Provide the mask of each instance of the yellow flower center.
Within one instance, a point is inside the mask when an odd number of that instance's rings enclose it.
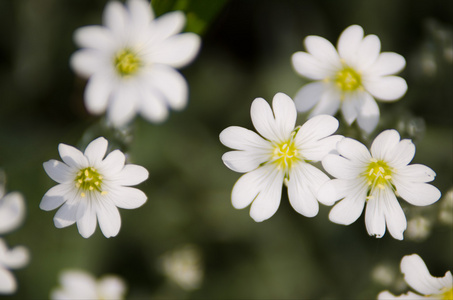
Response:
[[[100,175],[96,169],[92,167],[87,168],[83,169],[78,172],[75,180],[75,184],[78,189],[82,190],[81,195],[83,197],[87,196],[85,192],[97,191],[101,193],[102,195],[106,194],[106,191],[102,191],[101,188],[103,177],[104,176]]]
[[[365,173],[363,174],[366,179],[368,184],[372,189],[377,188],[383,189],[390,184],[391,185],[392,174],[392,170],[387,163],[382,160],[377,160],[372,158]]]
[[[287,141],[279,143],[274,143],[274,148],[272,154],[272,162],[278,165],[278,169],[283,168],[286,170],[290,168],[293,163],[299,159],[299,152],[295,144],[294,139],[298,129],[295,129],[291,134],[291,138]]]
[[[123,77],[131,75],[137,72],[138,70],[142,65],[142,63],[139,57],[134,52],[129,49],[123,49],[117,53],[114,59],[114,63],[117,71]]]
[[[358,73],[353,69],[351,67],[345,66],[342,70],[338,71],[335,76],[334,81],[337,87],[344,92],[348,92],[356,90],[361,87],[361,77],[359,73]]]
[[[453,300],[453,287],[447,290],[442,294],[440,295],[442,300]]]

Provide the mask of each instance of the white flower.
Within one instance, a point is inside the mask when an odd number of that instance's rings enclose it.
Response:
[[[292,55],[293,68],[301,75],[315,81],[302,87],[294,98],[298,110],[304,112],[314,108],[311,112],[310,116],[321,114],[334,115],[340,107],[345,120],[350,126],[357,118],[358,126],[369,133],[375,128],[379,120],[379,109],[374,98],[385,102],[397,100],[403,96],[408,88],[404,79],[393,75],[402,70],[405,65],[405,60],[401,55],[391,52],[380,53],[380,39],[375,35],[364,36],[363,28],[357,25],[352,25],[344,30],[338,41],[338,52],[328,40],[318,36],[306,36],[304,43],[308,52],[297,52]]]
[[[86,107],[89,112],[95,114],[100,114],[107,110],[107,117],[115,126],[120,127],[128,123],[139,111],[143,117],[152,122],[160,122],[166,119],[169,107],[178,110],[184,108],[187,102],[188,94],[188,88],[186,80],[175,68],[183,67],[192,61],[198,52],[200,45],[200,38],[196,34],[190,33],[178,34],[185,24],[185,15],[181,12],[172,12],[155,19],[149,2],[142,0],[129,0],[126,6],[117,1],[109,2],[106,6],[103,17],[104,26],[88,26],[80,28],[74,34],[75,41],[82,48],[72,55],[71,64],[74,70],[80,75],[89,79],[86,88],[84,98]]]
[[[345,138],[337,143],[337,150],[339,154],[329,154],[322,161],[323,166],[328,173],[337,178],[330,181],[321,187],[318,196],[320,201],[335,201],[343,199],[333,207],[329,215],[331,221],[339,224],[348,225],[356,221],[361,214],[366,203],[365,221],[368,234],[378,237],[383,237],[387,225],[390,233],[394,238],[402,240],[404,231],[407,225],[405,215],[396,197],[399,196],[411,204],[419,206],[429,205],[440,199],[440,191],[435,187],[426,183],[434,180],[435,174],[433,170],[426,166],[419,164],[408,165],[415,155],[415,145],[408,139],[400,140],[400,134],[395,130],[386,130],[378,135],[373,142],[371,148],[371,154],[365,146],[356,140]]]
[[[89,273],[79,270],[66,270],[60,276],[60,281],[61,287],[53,290],[51,293],[50,298],[54,300],[59,300],[63,299],[65,300],[76,299],[105,300],[110,299],[115,300],[124,299],[126,289],[126,285],[122,279],[115,275],[107,275],[97,280]]]
[[[287,185],[289,200],[293,208],[299,213],[310,218],[317,215],[319,207],[315,195],[319,187],[330,178],[308,162],[319,162],[327,153],[333,149],[340,136],[331,136],[338,127],[338,121],[333,117],[325,115],[314,117],[303,125],[295,128],[297,114],[294,102],[286,94],[278,93],[273,97],[272,109],[264,99],[258,98],[253,101],[251,108],[251,116],[253,124],[260,135],[245,128],[233,126],[222,131],[220,135],[220,141],[226,146],[236,150],[225,153],[222,158],[226,166],[236,172],[245,173],[235,184],[232,191],[232,204],[237,209],[242,209],[251,204],[250,215],[255,221],[259,222],[270,218],[277,210],[280,203],[282,186],[283,182]],[[334,202],[322,202],[328,205]]]
[[[15,292],[17,288],[16,280],[10,270],[11,269],[15,269],[23,267],[28,263],[29,258],[29,254],[27,249],[22,246],[17,246],[13,249],[9,250],[6,244],[2,238],[0,238],[0,294],[10,294]]]
[[[422,295],[417,294],[409,291],[408,293],[399,296],[395,296],[386,290],[377,295],[379,300],[392,299],[430,299],[449,300],[453,299],[453,279],[451,271],[447,271],[444,277],[433,277],[429,272],[426,265],[419,255],[415,254],[403,256],[401,263],[401,271],[404,275],[405,280],[409,286]]]
[[[201,285],[203,278],[202,260],[201,253],[198,247],[189,244],[166,253],[162,257],[162,268],[165,275],[174,282],[179,285],[182,289],[190,291],[193,290],[198,289]]]
[[[25,214],[25,202],[23,197],[21,193],[17,192],[11,192],[4,196],[4,189],[2,186],[0,189],[0,234],[4,234],[9,232],[15,229],[20,225],[24,218]]]
[[[71,146],[63,144],[59,144],[59,152],[63,162],[52,160],[44,163],[44,169],[51,179],[59,183],[47,191],[40,204],[40,208],[47,211],[55,209],[61,205],[54,218],[55,227],[62,228],[77,223],[78,231],[85,239],[94,233],[97,219],[104,235],[108,238],[118,234],[121,224],[120,216],[117,207],[128,209],[137,208],[144,204],[147,198],[143,192],[130,186],[137,185],[148,178],[148,171],[143,167],[132,164],[125,164],[125,156],[120,150],[114,150],[104,158],[108,144],[106,138],[100,137],[90,143],[84,153]]]

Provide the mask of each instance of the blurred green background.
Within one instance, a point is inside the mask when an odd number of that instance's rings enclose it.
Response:
[[[367,34],[377,34],[381,40],[382,51],[393,51],[405,56],[408,65],[400,75],[408,81],[409,91],[400,101],[389,104],[379,103],[382,117],[378,129],[368,138],[361,137],[356,128],[341,127],[339,133],[369,142],[382,130],[396,127],[404,138],[412,138],[418,148],[413,163],[423,163],[438,173],[434,183],[445,196],[453,184],[453,3],[445,0],[392,0],[219,1],[213,0],[155,1],[157,15],[176,8],[187,11],[189,22],[186,29],[202,34],[202,48],[196,60],[182,71],[190,86],[190,103],[184,111],[171,113],[167,121],[159,125],[149,124],[138,116],[127,132],[116,133],[101,126],[102,118],[89,115],[84,109],[82,96],[86,81],[75,76],[68,64],[70,55],[77,49],[72,40],[72,31],[81,26],[100,23],[105,0],[0,0],[0,166],[7,175],[7,191],[22,191],[27,201],[27,216],[22,227],[4,237],[10,247],[22,244],[30,249],[31,261],[27,267],[13,271],[19,283],[18,291],[5,299],[45,299],[57,284],[60,271],[69,268],[80,268],[99,276],[108,273],[118,274],[128,283],[127,299],[370,299],[386,288],[398,294],[408,289],[400,284],[399,262],[405,254],[419,253],[434,276],[443,276],[447,270],[453,270],[453,227],[437,220],[444,199],[426,208],[413,207],[401,201],[407,217],[424,216],[431,222],[430,234],[425,239],[396,241],[387,232],[382,239],[368,237],[362,215],[353,225],[346,227],[328,222],[329,207],[322,206],[316,218],[307,218],[296,213],[289,205],[285,188],[279,210],[272,218],[257,224],[249,217],[248,208],[238,211],[230,204],[230,192],[239,175],[223,166],[221,155],[228,150],[219,143],[218,135],[226,126],[237,125],[252,129],[249,111],[254,98],[263,97],[270,102],[276,92],[283,92],[292,97],[305,81],[292,70],[290,59],[292,53],[303,50],[303,38],[311,34],[323,36],[335,44],[340,33],[351,24],[360,24]],[[122,227],[118,237],[106,239],[98,229],[89,240],[80,236],[75,225],[64,229],[55,228],[52,221],[55,211],[43,212],[38,207],[43,194],[55,184],[44,172],[42,163],[50,159],[59,159],[57,145],[64,143],[84,148],[89,141],[102,134],[111,142],[112,149],[119,148],[128,153],[129,161],[146,167],[150,173],[149,179],[139,186],[148,196],[148,202],[136,211],[121,210]],[[204,277],[199,289],[188,291],[171,282],[161,271],[160,262],[162,254],[187,244],[196,245],[200,252]],[[386,265],[394,281],[376,280],[373,270]],[[305,116],[299,115],[298,124],[305,122]]]

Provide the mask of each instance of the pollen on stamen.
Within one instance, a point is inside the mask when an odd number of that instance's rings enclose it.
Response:
[[[86,197],[86,195],[83,191],[81,194],[81,197]]]
[[[376,185],[381,189],[385,189],[385,186],[381,184]]]
[[[384,178],[387,180],[391,179],[393,177],[390,175],[386,175]]]
[[[107,191],[103,191],[102,190],[101,195],[105,195],[109,193]]]

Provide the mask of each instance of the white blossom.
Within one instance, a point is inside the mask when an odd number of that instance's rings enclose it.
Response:
[[[4,240],[0,237],[0,294],[11,294],[15,292],[17,288],[17,283],[15,278],[10,270],[24,267],[28,263],[29,259],[29,252],[25,247],[21,246],[17,246],[9,250]]]

